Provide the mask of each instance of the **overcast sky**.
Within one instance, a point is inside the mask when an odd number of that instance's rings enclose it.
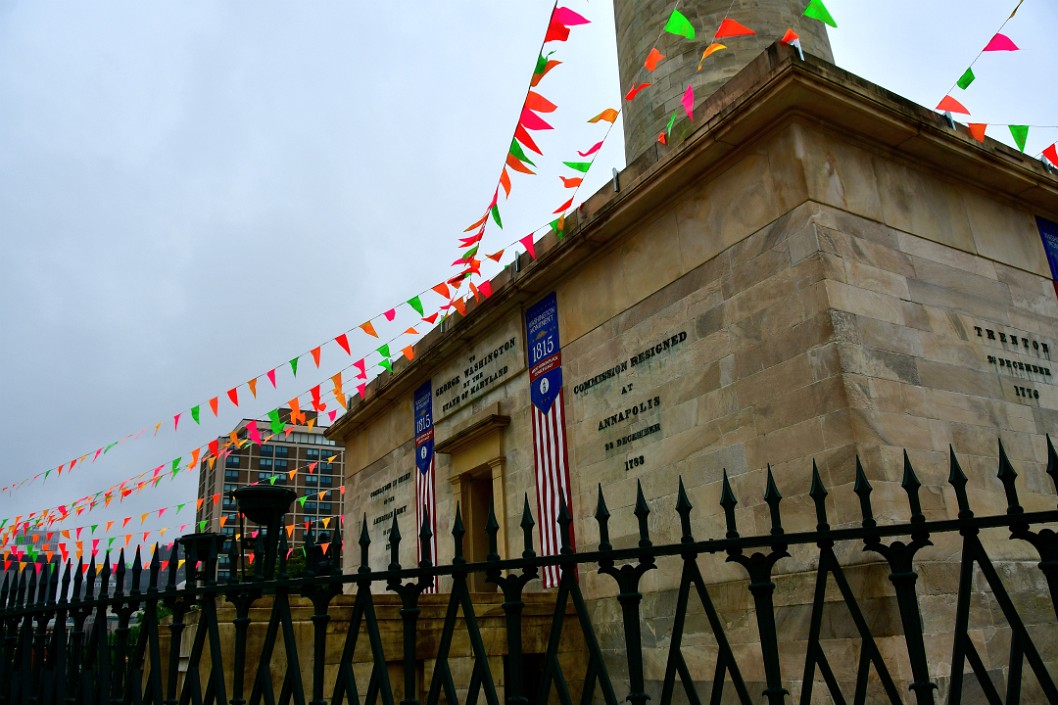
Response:
[[[239,410],[224,400],[224,393],[451,276],[461,231],[480,216],[491,198],[550,12],[551,2],[338,3],[39,2],[0,1],[0,339],[5,344],[0,380],[0,423],[7,441],[0,470],[0,486],[26,478],[148,427],[141,439],[120,445],[73,474],[0,495],[0,519],[71,501],[171,460],[329,378],[350,361],[334,344],[324,348],[321,371],[303,357],[296,380],[281,367],[277,394],[262,378],[257,401],[241,388]],[[1017,3],[992,0],[825,0],[840,27],[830,32],[838,65],[929,107],[936,105]],[[502,206],[505,229],[490,228],[482,252],[492,252],[546,223],[565,196],[555,166],[603,138],[605,125],[588,125],[584,120],[620,102],[610,2],[571,0],[567,4],[593,21],[554,47],[563,63],[539,87],[560,109],[549,118],[558,129],[541,137],[540,177],[515,176],[512,200]],[[1058,65],[1052,49],[1058,11],[1052,0],[1027,0],[1005,31],[1023,50],[982,56],[970,91],[954,91],[980,122],[1058,126]],[[74,526],[136,516],[195,498],[195,473],[183,473],[174,481],[67,524]],[[624,164],[619,126],[599,155],[587,197]],[[1058,128],[1032,128],[1027,152],[1035,156],[1058,138]],[[193,522],[190,508],[144,529]],[[357,358],[373,348],[364,335],[350,335]],[[220,419],[205,410],[209,397],[222,396]],[[194,426],[187,409],[203,404],[203,426]],[[988,133],[1011,143],[1005,127]],[[172,417],[184,414],[176,433]]]

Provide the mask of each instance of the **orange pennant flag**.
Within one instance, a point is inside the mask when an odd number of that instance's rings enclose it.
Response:
[[[485,224],[490,214],[487,211],[484,216],[473,224],[467,228],[466,228],[464,232],[470,232],[476,230]]]
[[[204,502],[204,498],[199,498],[197,499],[196,510],[200,510]]]
[[[418,331],[413,327],[408,327],[404,332],[404,334],[409,335],[419,335]]]
[[[507,198],[509,198],[512,187],[510,177],[507,170],[505,166],[501,172],[499,184],[503,187]]]
[[[727,48],[724,44],[713,42],[704,50],[699,62],[697,70],[700,71],[706,59],[714,53]]]
[[[537,112],[542,112],[547,113],[554,112],[558,107],[537,93],[529,90],[524,104],[524,108]]]
[[[444,298],[449,298],[449,289],[446,283],[442,283],[432,287],[432,290],[437,293]]]
[[[967,126],[970,134],[974,139],[980,142],[984,141],[987,125],[983,123],[969,123]]]
[[[583,177],[569,178],[560,176],[565,188],[575,188],[580,186],[583,181]]]
[[[364,332],[373,337],[378,337],[378,335],[371,321],[367,321],[359,326]]]
[[[666,57],[659,52],[657,48],[652,48],[644,64],[645,68],[649,71],[655,71],[660,61],[664,60]]]
[[[513,154],[508,154],[506,161],[506,165],[510,167],[512,170],[530,175],[535,175],[535,173],[527,167]]]
[[[601,121],[605,121],[610,123],[614,123],[619,115],[618,111],[612,108],[609,108],[604,110],[596,116],[588,120],[588,122],[593,124]]]
[[[495,262],[499,262],[502,257],[504,253],[503,248],[496,253],[490,254],[486,254],[487,258]]]
[[[310,351],[312,357],[316,367],[319,368],[320,364],[321,347],[317,346]]]
[[[403,352],[404,357],[410,361],[414,359],[414,355],[413,346],[410,345],[402,349],[402,354]]]
[[[224,528],[228,519],[228,516],[224,515],[223,515],[219,517],[219,524],[220,528]]]
[[[460,314],[462,316],[466,317],[466,309],[465,302],[461,298],[453,299],[452,304]]]
[[[214,416],[218,416],[218,404],[219,400],[218,397],[214,397],[209,400],[209,405]]]
[[[330,490],[323,490],[318,493],[318,500],[322,500],[328,492]]]
[[[736,21],[725,17],[713,39],[719,39],[728,37],[752,35],[756,33],[747,27]]]
[[[285,526],[288,536],[288,538],[292,537],[293,531],[294,533],[295,524],[289,524]]]
[[[296,397],[288,401],[288,405],[291,410],[290,419],[291,423],[296,424],[300,423],[305,425],[306,421],[306,415],[300,410],[300,400]]]
[[[251,392],[254,398],[256,398],[256,387],[257,379],[255,378],[248,381],[247,385]]]
[[[288,472],[288,478],[292,480],[295,476],[297,472],[296,468]]]
[[[958,113],[970,115],[969,110],[958,101],[949,95],[946,95],[937,106],[936,110],[945,112]]]
[[[325,529],[330,527],[329,526],[329,522],[330,523],[332,519],[331,517],[327,517],[322,520]]]

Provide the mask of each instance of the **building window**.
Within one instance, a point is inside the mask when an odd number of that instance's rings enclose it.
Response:
[[[236,468],[240,466],[240,456],[236,455],[229,455],[226,459],[226,467],[232,467]]]
[[[259,468],[264,469],[271,469],[273,466],[273,462],[272,458],[263,457],[259,459]]]
[[[315,513],[317,510],[317,502],[314,500],[306,500],[303,508],[306,513]]]
[[[319,512],[325,514],[332,512],[332,502],[321,502],[318,506]]]
[[[305,451],[306,458],[311,461],[319,458],[320,454],[320,450],[315,448],[310,448]]]
[[[226,469],[224,480],[239,481],[240,473],[238,469]]]
[[[289,461],[283,458],[277,458],[274,462],[274,468],[277,470],[287,470]]]
[[[332,469],[333,463],[327,462],[319,462],[317,469],[320,471],[331,471]]]
[[[276,458],[285,458],[289,456],[289,446],[275,446],[274,452]]]

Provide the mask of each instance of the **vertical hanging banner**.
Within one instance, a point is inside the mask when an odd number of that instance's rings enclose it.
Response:
[[[1056,294],[1058,296],[1058,224],[1037,215],[1036,219],[1043,243],[1044,248],[1048,263],[1049,264]]]
[[[416,543],[418,561],[422,560],[422,543],[417,539],[424,520],[424,515],[428,515],[428,521],[432,534],[429,545],[432,564],[438,565],[436,516],[434,435],[431,382],[428,380],[414,392],[416,487]],[[435,576],[433,587],[426,590],[427,593],[435,593],[438,589],[438,582]]]
[[[540,531],[541,555],[559,555],[561,548],[560,528],[557,522],[560,508],[560,498],[564,498],[571,516],[572,508],[562,386],[561,356],[558,323],[557,297],[553,292],[526,311],[527,350],[528,354],[535,478],[537,487],[537,505]],[[560,572],[558,566],[550,566],[543,569],[542,580],[544,587],[555,587],[559,584]],[[571,547],[575,547],[572,523],[570,529]]]

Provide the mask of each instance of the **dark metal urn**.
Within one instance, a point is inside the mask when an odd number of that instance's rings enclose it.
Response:
[[[225,538],[223,534],[215,533],[194,533],[184,535],[177,539],[185,558],[185,573],[187,586],[195,585],[199,580],[209,583],[215,582],[218,557],[222,552]]]
[[[282,522],[284,516],[297,496],[292,489],[270,485],[251,485],[236,489],[232,492],[239,510],[246,518],[260,526],[265,533],[263,576],[266,580],[275,578],[275,569]]]

